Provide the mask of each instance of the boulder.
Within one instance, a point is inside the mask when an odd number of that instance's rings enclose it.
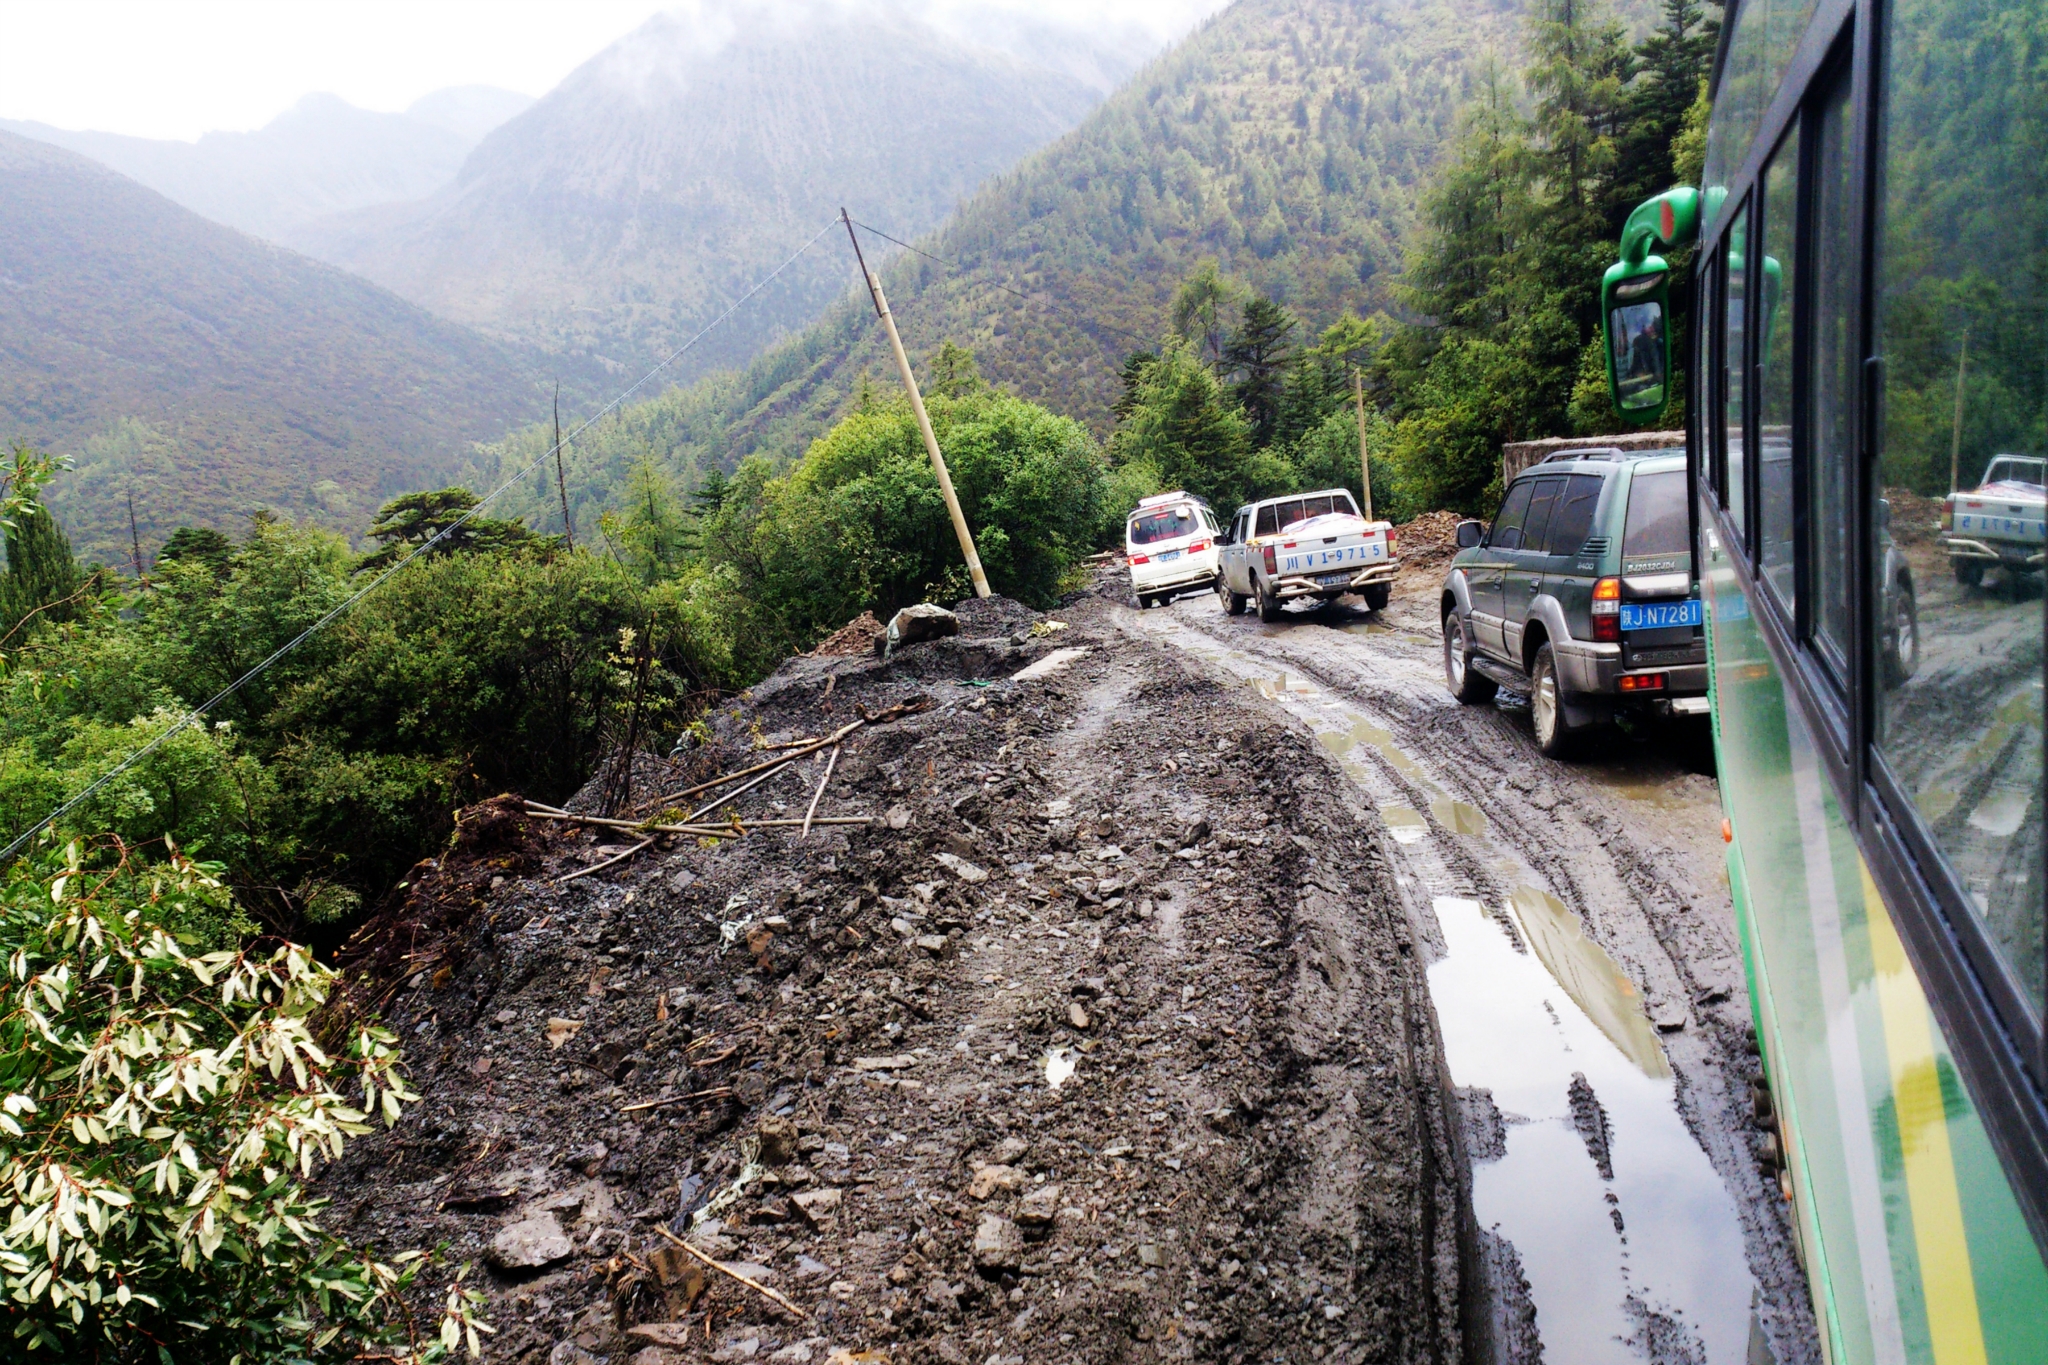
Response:
[[[969,1195],[976,1200],[986,1200],[998,1193],[1013,1193],[1023,1188],[1026,1182],[1025,1173],[1013,1166],[1000,1164],[980,1166],[974,1170],[969,1187]]]
[[[959,621],[954,613],[934,604],[924,603],[903,608],[892,618],[878,643],[882,656],[886,658],[896,650],[913,643],[959,635]]]
[[[543,1210],[534,1213],[501,1229],[493,1239],[489,1254],[490,1262],[502,1271],[519,1272],[541,1270],[565,1260],[572,1254],[573,1245],[553,1212]]]
[[[993,1214],[984,1214],[981,1218],[973,1241],[973,1255],[976,1266],[985,1271],[1014,1271],[1021,1266],[1025,1245],[1021,1230],[1009,1219]]]

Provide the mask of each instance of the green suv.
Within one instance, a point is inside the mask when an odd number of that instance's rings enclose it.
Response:
[[[1458,549],[1443,586],[1440,603],[1446,683],[1461,703],[1486,703],[1502,685],[1528,695],[1539,749],[1548,757],[1564,757],[1580,734],[1628,709],[1664,716],[1705,715],[1708,709],[1703,617],[1692,574],[1684,449],[1630,452],[1590,447],[1553,454],[1512,481],[1492,527],[1470,520],[1458,526]]]

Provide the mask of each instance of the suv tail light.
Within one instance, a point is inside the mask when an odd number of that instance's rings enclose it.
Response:
[[[1618,680],[1619,690],[1623,692],[1660,691],[1665,690],[1667,675],[1663,673],[1651,673],[1649,674],[1624,674]]]
[[[1149,557],[1141,554],[1134,554],[1129,557],[1129,563],[1132,565],[1142,565],[1149,562]]]
[[[1619,578],[1608,577],[1597,580],[1593,590],[1591,610],[1592,639],[1597,642],[1620,642],[1619,604],[1621,584]]]
[[[1277,560],[1275,548],[1272,544],[1267,544],[1262,548],[1264,567],[1269,575],[1277,575]]]

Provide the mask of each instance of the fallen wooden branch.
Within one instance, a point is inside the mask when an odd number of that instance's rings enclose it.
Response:
[[[625,861],[654,843],[654,839],[650,837],[631,848],[603,862],[579,870],[557,879],[558,885],[601,871]]]
[[[835,744],[832,749],[823,775],[812,798],[804,820],[800,840],[808,838],[819,803],[829,782],[841,750],[840,746]]]
[[[708,1266],[752,1289],[805,1320],[812,1321],[812,1315],[778,1292],[748,1277],[730,1269],[677,1236],[662,1224],[655,1224],[655,1230],[674,1244]]]
[[[747,828],[779,828],[801,825],[805,822],[794,819],[749,820],[744,827],[709,822],[694,824],[663,824],[622,820],[606,817],[554,813],[546,811],[528,811],[530,817],[569,823],[590,825],[639,833],[678,834],[714,837],[734,837],[745,832]],[[873,823],[872,816],[817,817],[813,822],[818,825],[856,825]]]
[[[624,1113],[642,1112],[676,1105],[697,1100],[729,1097],[734,1093],[731,1086],[720,1086],[692,1093],[625,1106],[617,1112]]]
[[[829,735],[810,741],[805,741],[778,757],[654,799],[634,809],[643,810],[675,802],[768,770],[772,770],[842,741],[856,729],[920,713],[931,705],[929,697],[918,697],[872,714],[866,714]]]

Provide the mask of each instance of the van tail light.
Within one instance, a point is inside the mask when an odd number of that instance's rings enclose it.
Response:
[[[1277,560],[1275,548],[1271,543],[1262,547],[1264,567],[1269,575],[1277,575]]]
[[[1665,690],[1667,675],[1662,673],[1633,675],[1627,674],[1621,676],[1618,681],[1619,691],[1626,692],[1659,691]]]
[[[1145,555],[1131,555],[1128,562],[1132,565],[1142,565],[1149,563],[1149,557]]]
[[[1953,493],[1943,499],[1939,522],[1940,529],[1944,531],[1954,531],[1954,513],[1955,497]]]
[[[1205,551],[1211,548],[1211,542],[1207,540],[1202,540],[1192,543],[1188,548],[1188,554],[1197,553]]]
[[[1599,579],[1594,586],[1590,611],[1593,639],[1597,642],[1620,642],[1619,606],[1620,602],[1620,579],[1612,577]]]

